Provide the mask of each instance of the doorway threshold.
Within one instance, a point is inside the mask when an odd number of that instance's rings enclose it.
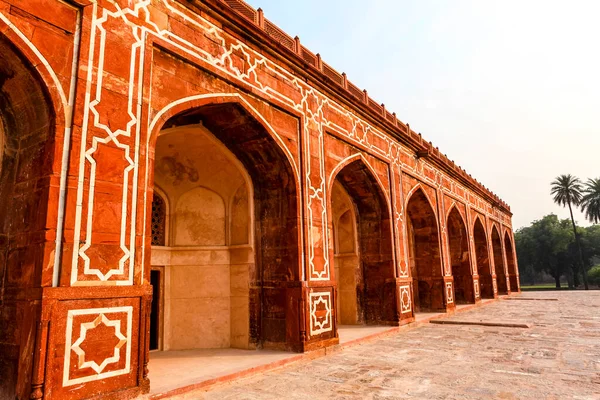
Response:
[[[199,389],[279,367],[302,359],[304,355],[290,352],[271,350],[247,350],[228,348],[208,349],[152,352],[148,366],[151,385],[150,393],[145,396],[146,399],[161,399],[179,395],[190,391]]]

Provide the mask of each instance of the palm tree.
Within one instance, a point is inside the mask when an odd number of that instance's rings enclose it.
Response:
[[[579,255],[579,261],[582,272],[585,289],[588,290],[587,271],[585,271],[579,237],[573,215],[572,207],[573,205],[577,206],[581,203],[582,197],[582,188],[581,181],[576,177],[569,174],[567,175],[559,175],[551,184],[551,193],[554,197],[554,202],[562,206],[568,206],[570,212],[571,220]]]
[[[583,190],[583,196],[581,202],[582,211],[585,213],[586,217],[590,222],[595,223],[600,223],[600,178],[595,179],[588,179]]]

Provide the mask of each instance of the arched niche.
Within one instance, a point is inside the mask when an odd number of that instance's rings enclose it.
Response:
[[[504,262],[501,239],[497,229],[495,225],[492,228],[492,247],[494,259],[494,266],[496,275],[497,289],[498,294],[508,294],[507,279]]]
[[[202,187],[197,187],[182,194],[178,199],[174,214],[174,242],[175,246],[226,246],[226,212],[224,200],[219,194],[212,190]]]
[[[334,276],[337,283],[337,323],[343,325],[353,325],[362,322],[364,318],[359,308],[359,300],[364,287],[362,270],[359,256],[356,232],[357,214],[354,203],[349,195],[340,183],[336,181],[332,187],[331,200],[331,209],[333,216],[334,264]]]
[[[56,116],[48,89],[35,67],[4,34],[0,34],[0,129],[0,291],[3,295],[0,304],[0,331],[7,333],[0,336],[0,398],[29,398],[34,347],[35,323],[39,310],[39,299],[21,293],[38,293],[30,289],[52,285],[52,270],[46,263],[54,259],[55,239],[51,238],[56,230],[56,217],[49,217],[49,210],[56,214],[58,191],[50,189],[50,184],[58,181],[58,171],[53,170],[55,163],[54,154],[63,142],[57,143],[55,136]]]
[[[509,277],[510,283],[510,290],[513,292],[519,292],[518,278],[515,261],[515,254],[514,254],[512,242],[508,233],[509,232],[505,232],[505,237],[504,237],[506,257]]]
[[[476,217],[473,230],[473,234],[475,247],[476,261],[479,278],[480,288],[480,294],[482,298],[494,298],[494,292],[492,275],[489,257],[489,250],[487,236],[482,222],[479,217]]]
[[[394,272],[391,223],[390,211],[384,192],[372,171],[362,158],[358,158],[342,167],[335,176],[331,201],[334,220],[334,233],[337,253],[335,271],[339,274],[336,279],[342,295],[338,294],[341,313],[341,323],[348,324],[364,323],[369,324],[388,323],[394,321],[396,314],[394,288],[386,286],[386,282],[394,278]],[[350,257],[342,257],[343,253]]]
[[[413,280],[413,301],[416,311],[445,310],[445,299],[444,295],[445,285],[443,280],[440,248],[437,218],[429,201],[423,190],[419,188],[411,195],[406,207],[408,218],[407,225],[409,245],[409,258]]]
[[[466,303],[475,303],[475,297],[469,249],[469,237],[467,231],[466,225],[460,213],[456,207],[452,207],[447,219],[448,244],[452,274],[454,279],[455,301],[457,304]]]
[[[170,263],[166,275],[171,287],[169,320],[164,323],[172,328],[170,333],[165,332],[165,341],[173,343],[175,338],[180,343],[167,349],[216,348],[228,347],[249,348],[263,347],[288,348],[290,342],[299,340],[296,332],[286,332],[288,322],[287,299],[288,288],[300,277],[297,192],[297,181],[289,160],[278,143],[258,120],[239,103],[221,103],[202,106],[181,112],[167,120],[156,141],[154,167],[155,182],[166,192],[170,203],[174,204],[170,226],[173,245],[167,249],[169,256],[161,257],[162,249],[154,249],[152,258]]]

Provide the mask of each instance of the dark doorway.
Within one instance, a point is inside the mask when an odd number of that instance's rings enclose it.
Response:
[[[517,274],[513,250],[512,243],[508,234],[509,233],[505,233],[505,250],[508,269],[509,278],[510,282],[510,290],[517,293],[519,289],[518,284]]]
[[[153,297],[152,302],[150,318],[150,350],[159,350],[159,329],[161,294],[161,270],[151,270],[150,277],[150,282],[152,286]]]
[[[460,214],[456,207],[453,207],[451,212],[449,213],[447,225],[448,229],[448,238],[452,270],[452,274],[454,279],[455,297],[455,302],[458,304],[471,303],[475,302],[473,281],[468,244],[468,236],[466,227]]]
[[[489,252],[488,243],[484,227],[479,218],[476,218],[473,231],[475,246],[476,258],[480,287],[480,293],[482,298],[494,298],[493,280],[490,267]]]
[[[494,226],[492,230],[492,247],[494,258],[494,265],[496,274],[497,290],[499,294],[507,294],[508,292],[507,279],[505,269],[503,256],[502,251],[502,246],[500,236],[495,226]]]

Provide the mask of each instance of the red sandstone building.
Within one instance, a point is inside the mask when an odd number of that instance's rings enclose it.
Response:
[[[459,303],[471,303],[520,290],[509,207],[366,93],[256,11],[238,0],[0,0],[0,142],[2,146],[0,184],[0,277],[0,398],[36,399],[129,398],[149,391],[149,352],[205,348],[271,348],[303,352],[337,344],[339,325],[400,325],[412,322],[419,311],[450,311]]]

